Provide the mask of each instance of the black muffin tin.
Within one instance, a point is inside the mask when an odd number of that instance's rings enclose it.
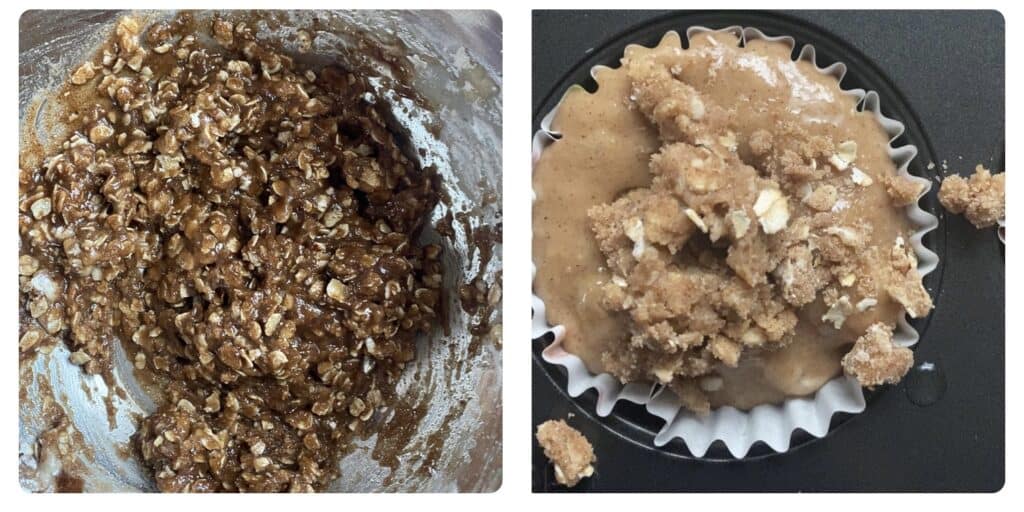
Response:
[[[760,28],[766,35],[793,35],[798,45],[815,45],[819,67],[839,60],[849,67],[842,87],[878,91],[883,113],[906,124],[906,131],[893,145],[915,144],[920,152],[911,165],[911,173],[933,179],[933,187],[920,206],[940,217],[940,227],[925,237],[925,244],[940,256],[939,267],[924,280],[937,306],[929,317],[912,323],[923,337],[915,348],[916,364],[933,363],[935,371],[915,370],[899,385],[869,393],[865,413],[835,415],[829,435],[819,440],[797,430],[788,453],[778,454],[759,442],[744,460],[734,460],[718,441],[703,459],[694,458],[679,439],[657,449],[652,440],[664,423],[633,403],[619,402],[608,418],[595,415],[596,392],[589,390],[576,399],[567,395],[565,370],[544,362],[539,355],[551,338],[533,340],[533,427],[550,418],[564,418],[592,441],[598,460],[595,474],[571,491],[996,491],[1004,485],[1004,397],[1005,283],[1003,247],[993,229],[975,230],[963,217],[946,214],[936,200],[937,176],[971,172],[978,162],[1001,172],[1004,158],[1004,18],[996,11],[807,11],[773,12],[721,11],[674,12],[652,11],[533,11],[533,130],[573,83],[594,90],[590,69],[596,65],[617,66],[625,46],[632,43],[654,46],[669,29],[684,34],[691,25],[719,28],[735,25]],[[555,483],[552,468],[533,440],[533,491],[566,491]]]

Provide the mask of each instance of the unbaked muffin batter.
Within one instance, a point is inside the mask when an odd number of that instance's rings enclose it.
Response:
[[[562,136],[546,148],[534,170],[534,258],[537,265],[535,292],[545,301],[549,322],[566,326],[565,349],[581,357],[593,372],[609,372],[624,381],[656,381],[673,389],[686,407],[701,413],[723,404],[746,408],[812,393],[844,369],[867,387],[896,381],[910,368],[911,351],[892,345],[891,334],[900,315],[923,316],[932,308],[907,241],[912,230],[902,209],[924,192],[920,182],[899,176],[887,152],[888,136],[871,114],[856,111],[856,98],[843,92],[834,78],[817,72],[810,63],[791,61],[789,47],[780,42],[752,41],[740,48],[738,38],[722,32],[696,35],[684,51],[676,34],[669,33],[656,48],[629,47],[618,69],[601,68],[595,73],[598,91],[570,90],[557,111],[552,129]],[[844,360],[853,343],[859,348]]]

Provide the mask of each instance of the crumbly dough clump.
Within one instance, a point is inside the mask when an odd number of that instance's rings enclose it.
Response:
[[[979,164],[976,168],[974,174],[967,178],[956,175],[949,176],[943,180],[938,196],[941,203],[946,209],[955,214],[964,214],[967,219],[979,229],[989,227],[996,224],[998,220],[1005,217],[1005,174],[1001,173],[993,175],[983,166]]]
[[[842,365],[845,373],[856,378],[861,385],[867,387],[896,383],[908,372],[913,363],[913,354],[911,350],[894,344],[892,340],[892,329],[882,324],[874,324],[868,328],[867,332],[857,340],[853,348],[842,358]]]
[[[657,128],[664,145],[650,160],[651,186],[631,191],[612,203],[595,206],[589,211],[592,227],[612,277],[602,285],[604,307],[629,318],[631,338],[608,349],[601,358],[605,369],[623,381],[653,381],[672,388],[687,408],[702,414],[710,410],[705,377],[721,365],[735,367],[746,350],[777,350],[791,342],[801,309],[820,300],[827,311],[820,321],[841,329],[848,317],[874,307],[879,298],[896,301],[915,317],[925,315],[933,305],[917,271],[913,252],[899,238],[891,248],[871,243],[872,223],[835,213],[841,190],[847,198],[875,181],[856,166],[857,143],[810,132],[803,125],[782,119],[772,131],[756,130],[747,137],[737,136],[738,107],[716,104],[677,76],[679,68],[689,67],[690,52],[651,52],[625,60],[632,83],[631,100]],[[917,182],[887,181],[890,194],[901,203],[920,193]]]
[[[553,463],[556,480],[559,484],[569,487],[575,486],[584,478],[591,476],[594,471],[593,465],[596,461],[592,446],[586,438],[578,431],[570,426],[563,420],[548,420],[537,427],[536,438],[543,449],[546,457]]]
[[[905,176],[887,176],[884,181],[886,190],[895,206],[906,206],[915,203],[925,191],[928,183],[918,177],[917,179]]]

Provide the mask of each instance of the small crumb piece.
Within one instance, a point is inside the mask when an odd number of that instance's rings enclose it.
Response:
[[[964,214],[967,219],[979,229],[989,227],[996,224],[998,220],[1005,217],[1005,173],[993,175],[980,164],[976,168],[974,174],[967,179],[956,175],[945,178],[942,183],[938,196],[941,203],[946,209],[955,214]]]
[[[877,323],[870,326],[865,334],[857,339],[852,349],[842,358],[842,365],[846,374],[855,377],[863,387],[872,387],[883,384],[894,384],[900,381],[909,370],[913,363],[913,354],[910,349],[895,345],[892,340],[892,329],[881,323]]]
[[[553,463],[556,480],[559,484],[569,487],[574,487],[581,480],[592,475],[594,471],[593,464],[596,460],[591,444],[580,432],[570,426],[563,420],[549,420],[538,426],[536,436],[538,441],[544,450],[545,456]]]
[[[908,176],[887,176],[884,180],[885,188],[891,199],[894,206],[905,206],[915,203],[923,193],[926,187],[926,183],[921,180],[916,180]]]
[[[835,205],[838,198],[838,192],[835,186],[825,184],[818,187],[805,198],[803,202],[815,210],[822,212],[830,211]]]
[[[713,355],[727,366],[732,367],[737,367],[741,353],[743,349],[739,344],[723,336],[715,336],[708,344]]]

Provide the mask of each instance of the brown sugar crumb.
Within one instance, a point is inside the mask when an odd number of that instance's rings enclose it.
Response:
[[[760,129],[752,133],[748,142],[750,149],[755,156],[763,156],[769,154],[772,148],[772,133],[766,130]]]
[[[895,279],[886,290],[890,296],[904,307],[910,317],[915,318],[920,318],[926,316],[933,306],[930,296],[920,280],[915,271],[913,274],[908,274],[906,279],[901,281]]]
[[[813,190],[803,201],[809,206],[815,210],[823,212],[830,211],[834,206],[838,199],[838,192],[835,186],[829,185],[821,185]]]
[[[645,189],[640,189],[627,194],[610,205],[599,205],[592,208],[588,213],[594,221],[595,235],[604,253],[609,255],[609,263],[621,272],[625,272],[631,267],[636,255],[642,254],[646,249],[646,243],[658,244],[673,254],[682,247],[697,228],[691,219],[678,207],[678,203],[669,194],[657,194]]]
[[[941,203],[946,209],[955,214],[963,214],[978,229],[992,226],[1000,219],[1005,218],[1005,173],[992,175],[989,170],[979,164],[976,168],[974,174],[968,178],[955,175],[947,177],[943,180],[938,196]]]
[[[926,315],[934,307],[931,298],[924,286],[921,278],[917,270],[917,260],[911,248],[900,237],[892,248],[890,259],[892,275],[886,290],[889,296],[903,306],[907,313],[913,318],[920,318]]]
[[[907,177],[903,176],[888,176],[884,178],[885,188],[891,199],[894,206],[906,206],[912,204],[917,201],[927,186],[925,182]]]
[[[880,323],[870,326],[865,334],[857,339],[853,347],[842,359],[842,364],[845,374],[855,377],[862,386],[869,387],[899,382],[909,370],[913,363],[913,354],[910,349],[895,345],[892,341],[892,328]]]
[[[536,438],[543,449],[545,456],[553,463],[556,480],[559,484],[569,487],[577,485],[583,478],[590,477],[594,471],[593,465],[596,461],[592,446],[588,440],[578,431],[570,426],[563,420],[548,420],[537,427]]]
[[[727,366],[732,367],[737,367],[742,349],[741,345],[723,336],[715,336],[709,343],[709,347],[713,355]]]

